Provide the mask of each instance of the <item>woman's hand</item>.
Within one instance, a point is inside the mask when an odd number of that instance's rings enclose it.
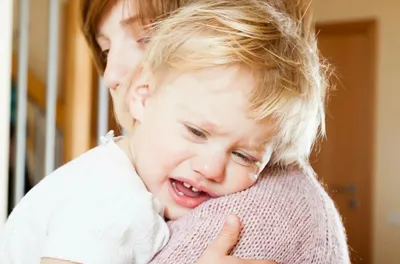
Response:
[[[226,263],[227,264],[276,264],[276,262],[267,260],[246,260],[231,256],[228,255],[231,249],[234,247],[238,240],[241,228],[240,220],[234,215],[230,215],[225,222],[221,231],[215,240],[210,244],[196,264],[206,264],[215,263],[222,264]]]

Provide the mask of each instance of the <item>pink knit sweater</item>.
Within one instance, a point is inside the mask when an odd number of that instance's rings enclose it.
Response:
[[[350,263],[345,233],[339,214],[334,204],[315,177],[296,169],[285,170],[269,169],[256,185],[246,191],[208,201],[197,208],[189,215],[176,221],[170,221],[171,238],[167,246],[149,263],[154,264],[176,264],[195,263],[207,246],[215,237],[218,233],[226,216],[231,213],[236,213],[244,225],[239,243],[233,249],[232,254],[242,258],[255,259],[274,260],[282,264],[342,264]]]

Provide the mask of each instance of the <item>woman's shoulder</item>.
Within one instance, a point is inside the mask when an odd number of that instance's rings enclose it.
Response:
[[[264,216],[260,212],[258,217],[262,217],[266,220],[276,222],[276,228],[291,227],[293,232],[297,230],[299,235],[303,235],[308,232],[308,236],[315,235],[321,236],[330,235],[330,232],[344,233],[340,215],[333,201],[326,191],[322,182],[318,180],[311,168],[301,169],[297,167],[283,168],[273,168],[267,169],[256,185],[252,188],[247,190],[244,194],[249,199],[258,204],[258,209],[264,212]],[[247,217],[248,213],[244,213],[243,216]],[[317,233],[318,229],[322,233]]]
[[[217,212],[232,211],[245,216],[255,215],[251,213],[256,209],[259,216],[264,211],[266,215],[285,218],[285,217],[294,216],[298,219],[307,218],[309,222],[311,219],[320,220],[331,216],[331,211],[337,211],[333,202],[325,190],[322,184],[316,177],[311,170],[294,167],[288,168],[268,168],[260,177],[257,183],[250,188],[244,191],[209,201],[200,206],[196,211],[201,211],[204,216],[208,211],[211,215]],[[279,214],[272,213],[279,212]]]
[[[332,200],[326,191],[323,182],[319,180],[311,168],[288,167],[288,168],[268,168],[254,187],[255,190],[248,190],[248,195],[256,195],[257,198],[268,198],[273,197],[273,201],[279,206],[283,206],[287,209],[291,209],[302,208],[305,212],[310,211],[310,212],[327,213],[327,210],[337,210]]]
[[[267,224],[277,232],[279,229],[279,243],[282,247],[286,246],[285,250],[289,250],[293,255],[300,254],[298,257],[315,261],[315,263],[349,263],[349,256],[345,232],[340,214],[333,201],[326,191],[323,182],[319,180],[311,168],[301,169],[297,167],[292,167],[284,169],[274,168],[268,169],[252,191],[250,188],[246,194],[255,198],[259,204],[259,210],[265,213],[259,213],[258,217],[264,219],[260,223]],[[253,234],[262,230],[262,226],[257,221],[246,216],[242,215],[252,223],[252,228],[256,225],[256,230],[252,230]],[[264,232],[264,236],[269,235]]]
[[[276,168],[267,169],[257,183],[252,187],[242,192],[208,201],[197,208],[188,216],[170,225],[174,237],[188,241],[188,234],[193,234],[193,238],[188,243],[194,243],[199,240],[195,235],[201,234],[209,241],[214,238],[227,215],[233,213],[239,216],[243,225],[241,238],[232,253],[243,258],[275,259],[285,263],[310,263],[315,260],[315,263],[348,263],[348,254],[343,226],[338,212],[333,202],[313,173],[293,167],[284,169]]]

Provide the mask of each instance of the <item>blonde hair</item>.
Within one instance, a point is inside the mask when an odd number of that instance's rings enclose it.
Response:
[[[325,120],[324,105],[328,84],[327,79],[328,67],[321,60],[318,52],[316,38],[310,13],[308,9],[309,3],[299,0],[272,1],[264,0],[193,0],[163,21],[154,24],[150,43],[143,62],[156,76],[160,68],[186,72],[216,67],[241,64],[252,72],[256,81],[249,103],[250,109],[256,121],[272,120],[276,121],[277,128],[272,161],[282,165],[297,164],[301,166],[306,165],[314,143],[317,137],[325,134]],[[132,127],[134,122],[124,109],[125,102],[115,102],[121,106],[116,108],[117,116],[123,126]],[[128,85],[120,87],[118,93],[125,95]]]

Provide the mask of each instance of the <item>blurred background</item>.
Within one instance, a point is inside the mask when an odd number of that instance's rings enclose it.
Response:
[[[336,86],[329,99],[327,122],[327,139],[319,145],[320,150],[312,156],[312,164],[320,179],[338,207],[346,227],[353,263],[377,264],[381,263],[400,264],[400,167],[398,162],[400,147],[400,66],[400,15],[400,2],[385,0],[315,0],[313,8],[317,21],[316,25],[321,53],[335,68],[337,77],[331,80]],[[109,129],[118,129],[112,116],[109,95],[94,67],[89,50],[79,30],[77,16],[78,0],[1,0],[0,5],[0,195],[0,229],[11,209],[31,187],[56,168],[96,145],[100,136],[106,134]]]

